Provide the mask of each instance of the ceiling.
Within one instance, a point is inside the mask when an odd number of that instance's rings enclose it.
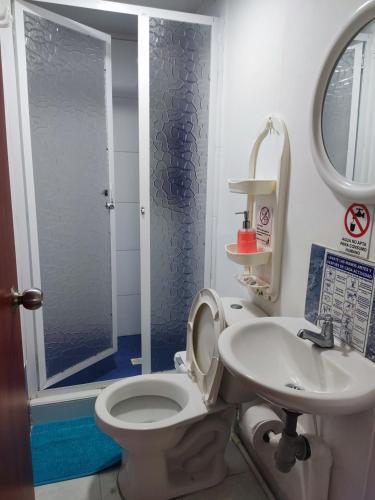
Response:
[[[137,39],[137,16],[89,9],[49,3],[38,3],[36,0],[34,3],[44,8],[66,17],[70,18],[78,22],[92,27],[103,32],[110,34],[116,38],[132,39]],[[125,3],[165,9],[192,13],[196,12],[205,0],[133,0],[121,1],[118,3]],[[120,1],[118,0],[109,0],[112,1]]]
[[[204,2],[204,0],[123,0],[109,0],[112,1],[117,1],[120,3],[125,3],[139,5],[164,9],[173,10],[184,12],[196,13],[201,6]]]
[[[109,34],[116,38],[135,39],[137,38],[137,16],[89,9],[48,3],[39,4],[44,8],[83,24]]]

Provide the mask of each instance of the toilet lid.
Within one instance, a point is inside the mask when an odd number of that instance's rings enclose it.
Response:
[[[197,383],[202,393],[203,399],[206,405],[212,405],[216,402],[223,372],[223,364],[221,363],[218,348],[218,339],[225,326],[224,310],[219,296],[213,289],[201,289],[196,296],[192,304],[188,320],[187,329],[187,346],[186,363],[189,376]]]

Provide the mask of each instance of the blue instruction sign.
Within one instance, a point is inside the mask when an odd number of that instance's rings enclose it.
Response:
[[[365,351],[370,323],[370,317],[374,291],[374,264],[354,258],[348,258],[337,252],[326,250],[319,307],[319,314],[330,314],[337,320],[334,324],[334,334],[345,341],[349,339],[352,346],[362,353]]]

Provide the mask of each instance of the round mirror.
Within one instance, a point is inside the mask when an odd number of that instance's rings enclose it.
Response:
[[[325,92],[322,113],[322,136],[326,152],[331,163],[339,174],[352,181],[362,183],[375,183],[375,144],[374,140],[375,132],[375,21],[371,21],[358,33],[349,42],[335,64]]]
[[[374,203],[375,197],[375,0],[370,0],[362,5],[354,14],[337,38],[329,51],[317,80],[312,111],[312,138],[313,154],[321,177],[336,194],[353,200]]]

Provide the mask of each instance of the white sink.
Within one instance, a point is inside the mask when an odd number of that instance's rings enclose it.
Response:
[[[259,396],[286,409],[315,414],[351,414],[375,407],[375,365],[363,357],[354,349],[339,341],[330,349],[319,348],[310,341],[296,337],[301,328],[319,331],[317,327],[302,318],[272,317],[238,323],[225,329],[219,337],[219,351],[224,364],[230,371],[248,385],[251,390]]]

